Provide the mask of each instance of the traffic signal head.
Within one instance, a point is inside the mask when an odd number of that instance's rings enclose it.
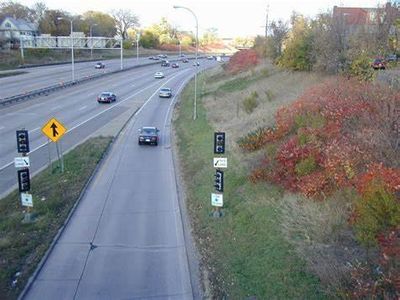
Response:
[[[214,153],[217,154],[221,154],[225,153],[225,132],[215,132],[214,135]]]
[[[22,169],[17,171],[18,177],[19,192],[25,192],[30,190],[30,182],[29,169]]]
[[[26,130],[18,130],[16,131],[17,143],[17,149],[18,153],[28,153],[29,151],[29,140],[28,131]]]
[[[216,191],[221,192],[223,192],[224,186],[224,172],[219,170],[216,170],[215,177],[214,188],[215,186]]]

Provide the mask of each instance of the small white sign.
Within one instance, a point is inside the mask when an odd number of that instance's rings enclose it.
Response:
[[[227,168],[227,158],[214,158],[213,163],[214,167],[217,168]]]
[[[211,204],[212,206],[221,207],[223,206],[223,194],[218,194],[212,193],[211,196]]]
[[[21,193],[21,200],[22,206],[33,207],[33,199],[31,194],[25,193]]]
[[[30,166],[30,162],[29,157],[16,157],[14,161],[15,167],[17,168],[28,167]]]

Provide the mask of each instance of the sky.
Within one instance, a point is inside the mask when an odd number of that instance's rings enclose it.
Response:
[[[154,23],[159,22],[162,17],[166,17],[169,22],[178,27],[178,30],[195,31],[195,24],[194,17],[187,11],[183,9],[173,9],[174,4],[190,8],[197,15],[199,26],[199,34],[210,28],[217,28],[219,37],[255,36],[265,34],[265,28],[267,7],[269,7],[269,21],[280,20],[288,21],[293,11],[312,17],[319,13],[326,12],[335,6],[366,7],[374,7],[387,1],[380,0],[302,0],[298,1],[288,0],[163,0],[91,0],[39,0],[44,3],[51,9],[61,9],[74,14],[80,14],[89,10],[109,12],[115,9],[130,9],[138,16],[142,28]],[[31,7],[37,0],[16,0],[22,4]]]

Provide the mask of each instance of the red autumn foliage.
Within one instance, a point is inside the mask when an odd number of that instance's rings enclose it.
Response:
[[[396,146],[400,136],[397,131],[400,120],[397,109],[400,105],[400,93],[378,85],[343,79],[338,79],[324,83],[308,90],[295,102],[278,110],[276,114],[276,125],[271,128],[261,128],[239,140],[240,147],[248,152],[260,149],[268,144],[275,143],[278,148],[276,155],[260,163],[253,173],[252,180],[262,180],[273,181],[294,192],[298,191],[308,196],[316,196],[328,194],[336,189],[354,185],[374,162],[390,165],[395,160],[387,154],[396,155]],[[296,170],[303,159],[312,156],[315,161],[316,165],[311,174],[300,176]],[[370,134],[366,140],[364,133]],[[381,141],[385,143],[383,148]]]
[[[386,167],[381,164],[373,164],[368,167],[368,171],[357,178],[356,185],[358,191],[362,196],[366,192],[371,185],[373,181],[379,180],[380,184],[383,185],[383,188],[388,191],[394,193],[400,191],[400,170],[398,169],[390,168]]]
[[[400,227],[393,229],[386,233],[383,233],[378,236],[379,250],[379,259],[374,266],[360,265],[353,267],[351,271],[351,278],[352,284],[350,294],[350,298],[357,299],[400,299]]]
[[[230,59],[227,65],[225,70],[229,73],[231,74],[235,74],[241,72],[241,71],[245,71],[255,66],[259,63],[259,59],[258,55],[256,51],[252,49],[245,49],[247,50],[242,50],[235,53]]]

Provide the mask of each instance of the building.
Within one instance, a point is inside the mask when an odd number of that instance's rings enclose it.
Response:
[[[3,41],[3,46],[8,43],[8,47],[12,47],[18,45],[21,38],[30,38],[38,35],[38,27],[34,24],[25,20],[12,18],[13,17],[6,17],[2,20],[0,20],[0,40]]]
[[[372,33],[377,31],[385,22],[390,24],[399,17],[399,11],[397,7],[393,6],[388,2],[384,7],[372,8],[350,7],[342,7],[334,6],[333,11],[333,18],[343,26],[347,34],[351,34],[356,33],[361,30]],[[388,30],[393,31],[393,28],[388,28]]]

